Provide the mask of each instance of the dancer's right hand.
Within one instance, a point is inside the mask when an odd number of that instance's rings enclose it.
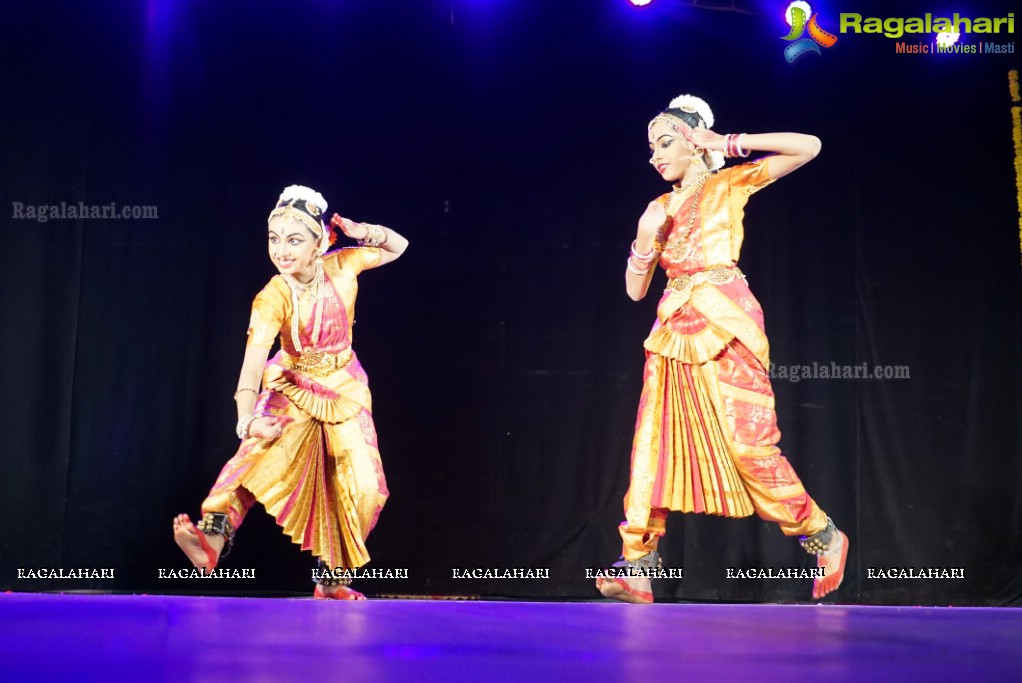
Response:
[[[274,439],[279,437],[287,423],[291,421],[291,418],[276,415],[272,416],[261,417],[254,420],[249,427],[248,436],[266,439]]]

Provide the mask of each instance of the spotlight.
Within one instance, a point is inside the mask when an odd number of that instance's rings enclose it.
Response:
[[[645,6],[649,4],[653,1],[651,0],[629,0],[632,5],[635,6]]]

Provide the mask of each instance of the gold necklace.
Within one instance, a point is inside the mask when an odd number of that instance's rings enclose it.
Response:
[[[683,232],[673,235],[666,244],[664,251],[672,261],[683,262],[690,256],[695,247],[694,242],[685,249],[685,244],[692,230],[706,180],[710,174],[702,173],[696,181],[673,189],[672,200],[678,197],[682,197],[686,190],[694,187],[695,191],[691,195],[691,208],[686,226]],[[669,201],[668,206],[673,202]]]
[[[710,171],[703,171],[694,179],[687,183],[680,183],[676,186],[672,186],[672,191],[679,194],[686,190],[699,184],[700,183],[705,181],[706,177],[710,175]]]

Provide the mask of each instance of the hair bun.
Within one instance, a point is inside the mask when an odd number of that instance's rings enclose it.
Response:
[[[670,101],[668,109],[678,109],[690,113],[695,113],[700,117],[707,128],[712,128],[714,124],[714,117],[712,111],[707,103],[701,98],[688,94],[682,94]]]
[[[313,205],[319,209],[319,214],[325,213],[328,205],[326,201],[321,194],[308,187],[299,185],[293,185],[285,188],[278,199],[278,202],[287,202],[295,200],[300,200],[304,201],[306,205]],[[314,216],[314,213],[310,211]]]

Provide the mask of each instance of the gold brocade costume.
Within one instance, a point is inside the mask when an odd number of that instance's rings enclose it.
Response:
[[[774,398],[767,373],[769,350],[761,308],[736,265],[744,236],[742,220],[749,196],[770,183],[766,158],[719,171],[690,186],[676,189],[658,199],[665,206],[670,228],[662,238],[661,264],[670,279],[658,307],[656,323],[644,344],[647,356],[632,451],[630,486],[625,498],[626,521],[620,527],[626,560],[636,560],[656,548],[668,511],[696,512],[736,517],[754,514],[779,524],[786,535],[810,535],[826,528],[826,516],[805,491],[793,469],[777,447],[780,436],[774,410]]]
[[[358,568],[370,560],[364,541],[377,520],[388,495],[374,427],[368,379],[351,347],[358,273],[380,262],[380,249],[354,246],[323,255],[325,283],[323,300],[317,303],[315,288],[308,289],[298,301],[299,340],[306,354],[297,352],[291,338],[293,307],[290,289],[282,276],[275,276],[254,299],[247,345],[270,349],[279,334],[281,349],[267,364],[263,376],[263,388],[256,405],[256,415],[281,415],[289,419],[278,439],[247,438],[222,471],[202,507],[202,511],[226,513],[236,529],[255,500],[261,503],[293,541],[332,568]],[[321,328],[316,346],[311,350],[313,323],[317,306],[323,306]]]

